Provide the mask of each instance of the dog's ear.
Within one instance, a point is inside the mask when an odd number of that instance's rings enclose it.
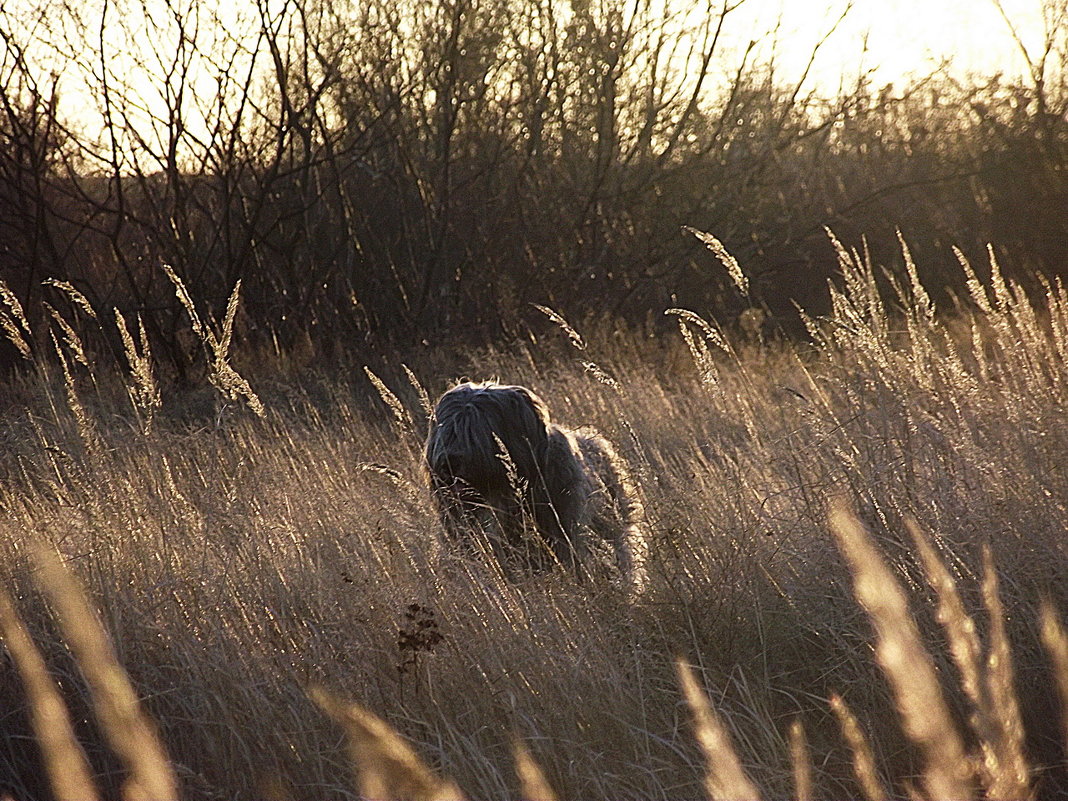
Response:
[[[585,478],[577,453],[577,447],[572,436],[566,430],[552,424],[548,430],[546,457],[543,467],[544,482],[552,503],[560,503],[562,499],[580,495],[577,491]]]
[[[584,558],[585,546],[580,527],[588,501],[588,484],[581,465],[577,457],[575,445],[569,432],[554,425],[549,425],[546,450],[539,468],[539,474],[534,490],[535,519],[559,558],[565,564]]]
[[[536,421],[544,429],[547,437],[551,421],[547,405],[534,391],[522,386],[508,387],[517,403],[516,413],[524,418]]]
[[[523,436],[529,440],[537,466],[531,465],[534,470],[543,469],[550,443],[550,437],[553,427],[551,423],[548,408],[538,395],[525,387],[518,386],[513,388],[513,396],[517,401],[516,420],[522,420]]]

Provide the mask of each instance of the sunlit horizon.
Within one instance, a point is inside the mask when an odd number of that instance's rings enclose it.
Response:
[[[1027,51],[1033,62],[1044,45],[1043,0],[1000,0],[979,0],[899,0],[892,2],[833,0],[710,0],[702,10],[673,0],[662,0],[664,8],[671,9],[678,37],[695,37],[709,14],[720,14],[726,2],[732,5],[705,87],[706,99],[716,97],[717,85],[730,84],[741,54],[751,41],[750,66],[774,66],[775,80],[783,85],[799,85],[803,92],[832,97],[854,89],[860,76],[876,88],[905,86],[913,80],[941,71],[966,83],[983,81],[996,74],[1029,83]],[[99,84],[100,69],[108,71],[111,88],[133,92],[129,113],[167,119],[164,76],[169,60],[176,59],[178,28],[161,0],[145,0],[145,4],[125,9],[113,1],[108,8],[109,37],[96,30],[103,6],[86,4],[79,12],[81,47],[61,35],[60,47],[47,52],[49,44],[28,51],[42,85],[49,84],[48,75],[58,75],[62,116],[87,130],[103,129]],[[176,10],[195,20],[197,43],[188,47],[189,85],[197,88],[184,99],[210,109],[220,78],[212,54],[217,44],[234,51],[248,50],[260,32],[255,9],[233,2],[206,7],[189,0]],[[30,35],[47,13],[41,0],[10,0],[0,14],[6,26],[14,25]],[[686,81],[701,59],[691,58],[680,63],[680,76]],[[105,59],[91,54],[99,41],[106,41],[111,51]],[[236,55],[232,74],[240,73],[243,55]],[[267,14],[278,13],[281,5],[267,1]],[[553,0],[566,17],[569,1]],[[1053,64],[1051,70],[1064,70],[1063,64]],[[192,115],[185,123],[197,127]],[[1062,20],[1060,36],[1068,27]],[[223,19],[226,32],[217,26]]]
[[[1027,74],[1028,64],[1010,26],[993,0],[898,0],[891,2],[860,0],[847,8],[847,2],[790,2],[786,0],[749,0],[736,12],[748,23],[752,38],[770,42],[767,32],[776,27],[776,62],[786,81],[800,77],[816,43],[833,29],[817,54],[808,77],[808,85],[832,92],[843,78],[847,83],[859,73],[867,73],[876,84],[899,83],[945,68],[954,78],[987,77],[997,74],[1016,79]],[[1004,0],[1001,5],[1024,45],[1033,57],[1041,52],[1044,37],[1041,0]],[[736,23],[735,34],[745,29]]]

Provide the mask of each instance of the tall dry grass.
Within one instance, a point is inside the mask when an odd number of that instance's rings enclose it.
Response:
[[[884,277],[861,254],[838,245],[845,277],[828,320],[810,320],[810,345],[739,341],[686,309],[674,313],[686,336],[652,341],[635,333],[556,331],[505,352],[404,354],[396,363],[324,367],[310,354],[242,356],[231,345],[235,310],[221,324],[199,323],[211,388],[180,397],[163,389],[155,406],[148,339],[125,326],[123,374],[107,367],[108,354],[76,355],[70,336],[58,326],[53,351],[5,392],[0,494],[3,578],[13,601],[0,611],[7,651],[0,789],[19,798],[73,795],[90,780],[102,797],[171,794],[142,776],[136,755],[159,736],[148,763],[172,774],[184,797],[289,798],[394,794],[416,797],[644,798],[1055,797],[1068,790],[1064,765],[1065,716],[1049,701],[1068,686],[1061,613],[1066,607],[1065,358],[1068,354],[1068,297],[1059,285],[1032,299],[990,267],[965,269],[971,291],[954,314],[935,314],[905,248],[897,281]],[[509,585],[491,564],[443,549],[419,464],[425,400],[461,373],[530,383],[564,422],[595,424],[633,460],[650,514],[649,590],[636,602],[613,586],[581,586],[561,572]],[[57,551],[65,571],[38,556]]]

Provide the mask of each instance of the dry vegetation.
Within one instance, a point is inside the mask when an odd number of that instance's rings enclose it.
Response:
[[[355,364],[341,376],[312,355],[231,355],[232,311],[219,323],[198,318],[191,298],[183,300],[210,357],[211,395],[159,391],[146,338],[125,323],[123,372],[106,353],[82,347],[76,329],[95,324],[84,306],[56,313],[54,349],[4,392],[0,541],[8,601],[0,605],[4,644],[1,766],[4,791],[16,797],[90,798],[89,782],[107,797],[161,798],[174,781],[188,798],[316,798],[394,795],[409,798],[526,798],[640,799],[766,798],[1019,798],[1063,795],[1065,718],[1051,699],[1066,692],[1068,649],[1055,612],[1066,610],[1068,292],[1057,286],[1030,300],[996,268],[962,266],[971,291],[953,315],[936,316],[907,253],[900,282],[886,281],[882,301],[872,265],[838,245],[844,279],[829,318],[812,321],[809,345],[728,340],[717,327],[677,309],[683,337],[564,330],[507,351],[417,353],[407,364],[371,364],[373,384]],[[461,374],[499,376],[534,386],[562,421],[592,423],[611,435],[634,463],[652,520],[649,591],[635,603],[613,586],[577,586],[564,571],[509,585],[488,564],[443,550],[419,463],[425,399]],[[6,329],[31,337],[15,306],[6,303]]]
[[[738,2],[718,0],[698,27],[686,2],[547,0],[294,0],[248,4],[230,16],[199,0],[9,1],[0,8],[0,516],[0,710],[0,797],[266,799],[349,797],[595,799],[973,797],[1065,797],[1068,680],[1066,525],[1068,521],[1068,321],[1066,208],[1068,0],[1042,0],[1038,49],[1016,36],[1027,73],[961,79],[943,71],[879,88],[861,71],[828,95],[776,70],[777,36],[737,49]],[[563,423],[600,428],[632,462],[650,517],[649,587],[636,602],[615,586],[579,585],[562,572],[510,584],[488,562],[444,548],[419,461],[429,399],[462,375],[531,385]],[[859,255],[821,233],[829,223],[851,242],[872,233]],[[835,31],[805,45],[814,60]],[[975,269],[946,242],[965,241]]]
[[[692,308],[727,320],[744,309],[725,274],[709,274],[699,241],[679,233],[681,224],[712,232],[746,268],[753,302],[768,310],[768,325],[800,333],[793,304],[823,315],[835,262],[821,230],[826,224],[852,242],[867,234],[879,264],[896,260],[895,227],[907,233],[925,282],[939,303],[965,288],[948,243],[959,243],[978,262],[984,242],[995,242],[1006,274],[1022,281],[1034,273],[1064,277],[1068,257],[1068,0],[1017,0],[1005,4],[1005,27],[990,31],[992,49],[1013,41],[1021,72],[975,75],[931,68],[884,84],[861,54],[862,38],[848,31],[852,1],[812,3],[812,33],[795,36],[748,0],[621,0],[275,0],[222,5],[193,0],[5,0],[0,15],[0,273],[36,325],[62,300],[46,277],[73,284],[99,309],[119,308],[132,327],[140,315],[158,364],[192,382],[185,310],[176,302],[164,264],[188,286],[194,298],[221,319],[234,284],[242,283],[241,330],[245,338],[290,349],[309,338],[327,359],[370,345],[411,347],[425,340],[476,343],[510,341],[532,303],[549,306],[584,328],[592,297],[599,315],[632,322],[659,317],[676,295]],[[841,83],[814,76],[852,50],[858,61],[842,65]],[[0,339],[0,370],[18,361],[18,351]],[[800,56],[813,70],[785,67]]]

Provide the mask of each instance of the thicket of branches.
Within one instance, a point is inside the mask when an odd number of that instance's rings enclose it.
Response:
[[[157,353],[184,377],[192,364],[184,313],[163,264],[220,317],[235,284],[242,281],[241,335],[291,344],[310,334],[320,347],[351,348],[371,339],[489,338],[513,331],[532,303],[549,304],[575,320],[592,308],[636,322],[676,302],[729,320],[740,302],[719,279],[699,241],[681,234],[683,224],[714,233],[750,273],[754,300],[785,321],[796,303],[819,313],[836,262],[822,226],[853,242],[867,234],[877,262],[898,259],[894,228],[902,228],[931,287],[952,290],[963,281],[949,245],[996,242],[1008,274],[1062,274],[1068,264],[1068,83],[1065,79],[1065,2],[1046,1],[1046,39],[1038,49],[1017,39],[1031,69],[1025,78],[960,81],[939,73],[902,86],[877,87],[863,74],[830,98],[812,91],[806,74],[783,75],[767,42],[738,47],[730,27],[741,2],[709,0],[702,10],[641,0],[260,0],[239,12],[220,12],[194,0],[99,0],[82,6],[27,0],[0,9],[0,274],[34,321],[62,302],[45,278],[69,281],[98,308],[118,307],[127,320],[141,317]],[[824,42],[806,44],[815,59]],[[1008,16],[1005,36],[1018,36]]]

